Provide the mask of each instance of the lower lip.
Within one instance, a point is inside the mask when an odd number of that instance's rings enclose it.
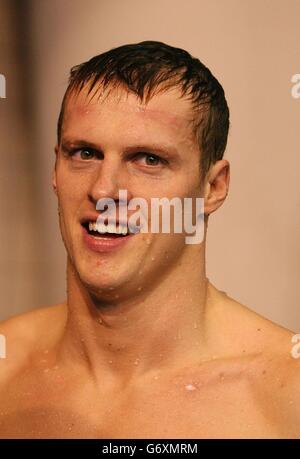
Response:
[[[83,238],[85,243],[90,250],[101,253],[105,252],[109,252],[123,246],[131,239],[136,235],[134,234],[130,235],[111,238],[107,237],[100,237],[102,236],[97,237],[91,236],[88,232],[86,228],[82,227],[83,231]]]

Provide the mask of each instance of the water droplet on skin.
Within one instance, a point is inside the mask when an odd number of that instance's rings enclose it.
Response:
[[[194,323],[194,329],[197,329],[198,327],[197,323]]]
[[[135,365],[138,365],[139,363],[139,358],[137,358],[134,362]]]
[[[57,365],[56,365],[52,368],[55,370],[56,370],[60,367]]]
[[[151,257],[151,261],[155,261],[155,257]]]
[[[114,362],[111,360],[109,360],[109,363],[112,364]]]
[[[137,273],[140,275],[143,273],[143,270],[141,270]]]
[[[142,287],[138,287],[138,289],[136,290],[141,291],[142,289]]]
[[[116,293],[115,298],[119,298],[119,294],[117,294]]]
[[[100,318],[99,319],[98,317],[97,322],[101,324],[103,323],[103,320]]]
[[[222,381],[225,379],[224,373],[220,373],[219,376]]]
[[[44,349],[44,354],[48,354],[49,352],[49,350],[47,348],[45,351]]]
[[[109,290],[114,290],[116,288],[112,287],[109,287]]]
[[[295,402],[291,400],[290,399],[289,404],[293,404]]]
[[[159,379],[159,377],[160,376],[156,375],[154,377],[155,380]]]
[[[45,373],[49,372],[49,368],[47,368],[45,369],[44,370]]]
[[[196,388],[193,384],[189,384],[185,386],[186,390],[191,391],[197,390],[196,389]]]

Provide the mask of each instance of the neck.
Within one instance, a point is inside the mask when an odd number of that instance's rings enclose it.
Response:
[[[159,372],[168,369],[187,366],[208,356],[206,343],[207,327],[207,312],[210,284],[205,275],[204,254],[200,261],[187,263],[183,261],[165,277],[155,288],[147,292],[138,291],[136,297],[128,299],[116,298],[115,291],[113,302],[94,298],[82,283],[70,262],[67,269],[68,277],[68,313],[62,349],[66,359],[72,352],[72,359],[80,360],[96,379],[102,380],[103,376],[120,381],[128,381],[149,372]]]

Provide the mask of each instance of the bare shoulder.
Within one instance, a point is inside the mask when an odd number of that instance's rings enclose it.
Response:
[[[290,357],[292,347],[295,343],[296,332],[290,330],[278,324],[256,312],[248,306],[231,297],[224,292],[220,291],[210,284],[211,310],[211,320],[214,324],[213,336],[220,335],[220,330],[223,330],[222,337],[222,346],[233,353],[240,351],[247,354],[260,353],[265,355],[270,354],[284,354]]]
[[[0,359],[0,385],[4,384],[9,380],[24,367],[28,364],[32,353],[47,346],[51,346],[63,326],[66,315],[66,306],[64,303],[32,310],[28,312],[14,316],[4,321],[0,322],[0,332],[5,349],[5,357]]]
[[[219,292],[220,301],[214,311],[226,322],[228,345],[235,348],[241,355],[254,355],[253,365],[249,365],[250,379],[260,405],[264,409],[266,416],[275,420],[284,436],[291,438],[300,438],[300,333],[288,329],[262,316],[246,306],[223,293]]]

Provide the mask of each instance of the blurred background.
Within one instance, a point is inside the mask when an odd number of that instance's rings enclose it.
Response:
[[[65,251],[59,233],[56,202],[51,186],[57,118],[70,67],[113,47],[145,40],[158,40],[187,50],[207,65],[223,85],[231,112],[231,127],[226,157],[231,163],[231,184],[229,194],[223,206],[210,217],[207,244],[207,275],[216,287],[268,318],[299,333],[300,329],[300,188],[300,143],[299,138],[300,100],[291,96],[291,77],[300,72],[300,0],[290,0],[165,0],[0,0],[0,73],[6,78],[6,98],[0,98],[1,249],[0,270],[1,293],[0,320],[31,309],[62,301],[65,297]]]

